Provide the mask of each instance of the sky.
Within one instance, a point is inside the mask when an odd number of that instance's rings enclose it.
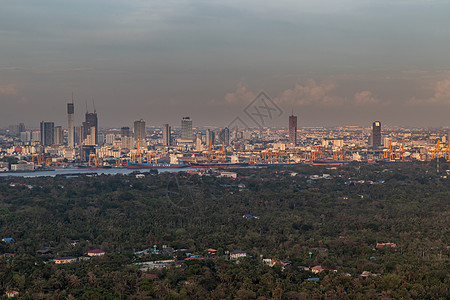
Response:
[[[131,126],[134,120],[144,119],[149,126],[159,126],[166,122],[179,127],[182,117],[190,115],[195,126],[227,126],[237,119],[251,128],[256,125],[245,109],[258,107],[257,97],[262,91],[279,110],[265,125],[287,126],[289,114],[297,114],[299,127],[308,126],[370,125],[376,119],[384,124],[411,127],[449,126],[450,94],[450,0],[282,0],[278,1],[234,0],[221,1],[211,0],[79,0],[75,1],[59,0],[0,0],[0,128],[23,121],[27,127],[36,127],[41,120],[53,121],[58,125],[67,126],[66,105],[74,94],[76,126],[82,123],[87,106],[92,111],[94,101],[101,127]]]

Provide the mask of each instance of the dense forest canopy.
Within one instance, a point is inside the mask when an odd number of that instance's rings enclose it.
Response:
[[[386,298],[449,299],[449,212],[450,186],[446,171],[450,166],[443,161],[440,174],[432,163],[352,164],[334,168],[302,165],[289,167],[251,168],[236,169],[237,179],[216,176],[221,172],[210,172],[202,176],[181,172],[177,173],[87,176],[69,178],[64,176],[27,178],[5,177],[0,179],[0,220],[1,238],[7,240],[0,243],[0,292],[18,290],[19,297],[39,299],[53,298],[112,299],[116,298],[217,299],[229,298],[250,299],[305,299]],[[142,270],[137,263],[173,259],[172,264],[160,269]],[[98,248],[106,252],[104,256],[87,259],[87,251]],[[57,257],[75,257],[76,263],[54,264]],[[234,250],[245,252],[246,256],[237,260],[229,259]],[[276,262],[272,267],[262,260],[270,258]],[[144,255],[135,253],[150,248]],[[322,266],[324,270],[314,271],[316,266]],[[218,250],[212,256],[210,249]]]

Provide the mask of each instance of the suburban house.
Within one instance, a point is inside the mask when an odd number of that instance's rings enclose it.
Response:
[[[103,256],[105,253],[106,252],[100,249],[94,249],[92,250],[91,250],[87,252],[88,256],[92,256],[90,257],[97,256]]]
[[[212,256],[216,256],[217,252],[217,250],[212,248],[208,248],[210,249],[207,249],[208,255]]]
[[[290,265],[290,262],[286,261],[282,261],[278,259],[274,259],[268,258],[267,259],[263,259],[263,263],[264,263],[269,266],[272,267],[278,264],[282,267],[283,271],[284,270],[286,266]]]
[[[55,258],[52,260],[56,263],[54,264],[62,264],[76,262],[77,260],[77,258],[75,257],[57,257],[59,258]]]
[[[394,243],[377,243],[376,248],[378,249],[386,247],[396,248],[398,246]]]
[[[319,273],[323,271],[330,271],[337,272],[337,270],[333,268],[325,266],[319,265],[312,267],[311,270],[313,273]]]
[[[243,257],[247,257],[247,253],[244,251],[240,250],[237,250],[230,252],[230,259],[235,260],[236,260]]]
[[[19,295],[19,292],[14,290],[12,291],[6,291],[5,294],[6,294],[8,298],[13,298]]]

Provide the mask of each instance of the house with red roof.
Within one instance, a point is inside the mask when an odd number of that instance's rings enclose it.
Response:
[[[311,270],[313,273],[319,273],[323,271],[330,271],[337,272],[337,270],[333,268],[325,266],[319,265],[312,267]]]
[[[377,243],[376,248],[379,249],[386,247],[396,248],[398,246],[394,243]]]

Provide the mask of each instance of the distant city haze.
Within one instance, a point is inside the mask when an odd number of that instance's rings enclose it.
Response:
[[[190,116],[194,127],[210,125],[225,128],[237,117],[241,118],[250,126],[254,126],[245,116],[244,109],[264,90],[283,111],[283,116],[273,118],[270,125],[288,127],[288,116],[292,113],[298,117],[298,127],[311,126],[360,125],[370,127],[375,119],[386,125],[425,127],[449,126],[450,98],[450,1],[426,0],[395,1],[379,0],[316,0],[285,0],[268,3],[253,0],[245,1],[166,1],[107,0],[89,1],[0,1],[0,128],[23,122],[28,127],[39,127],[42,120],[67,129],[67,103],[71,103],[74,92],[74,124],[81,125],[87,109],[92,113],[94,101],[100,127],[132,127],[135,120],[144,119],[146,126],[180,126],[181,117]]]

